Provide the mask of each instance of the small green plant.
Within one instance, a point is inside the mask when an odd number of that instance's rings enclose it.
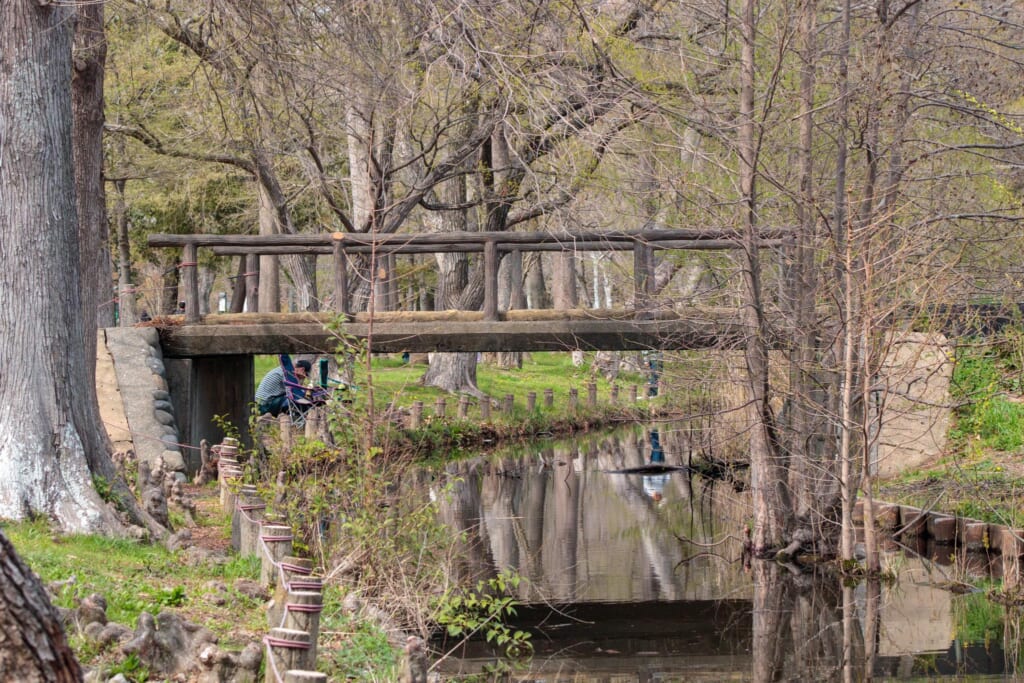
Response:
[[[449,592],[442,596],[437,605],[436,622],[445,629],[449,636],[468,639],[481,632],[486,641],[502,648],[507,657],[517,658],[533,653],[529,632],[514,630],[507,625],[506,619],[515,615],[517,601],[509,594],[520,585],[521,577],[509,570],[504,570],[495,577],[477,582],[476,589],[459,592]]]
[[[104,502],[109,503],[114,502],[113,488],[110,482],[104,477],[94,474],[92,477],[93,486],[99,496]]]
[[[108,674],[112,677],[119,674],[123,676],[133,683],[145,683],[149,680],[150,674],[148,668],[144,665],[136,654],[132,653],[124,660],[109,667]]]

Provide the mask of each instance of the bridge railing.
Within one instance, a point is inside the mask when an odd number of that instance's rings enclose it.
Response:
[[[479,232],[425,233],[418,234],[334,233],[275,235],[152,234],[148,239],[148,246],[162,248],[182,248],[181,278],[185,294],[185,321],[191,323],[200,321],[199,292],[197,270],[199,248],[210,248],[218,255],[330,255],[333,262],[334,308],[338,313],[352,314],[348,277],[348,255],[353,254],[374,254],[380,256],[393,254],[482,253],[485,273],[483,311],[485,321],[498,321],[498,271],[502,253],[538,251],[607,252],[632,251],[634,264],[633,301],[637,315],[642,315],[650,302],[654,286],[654,250],[725,250],[746,248],[738,232],[717,229],[695,230],[661,230],[631,231],[595,231],[575,233]],[[763,231],[757,246],[779,246],[785,243],[791,233],[785,230]]]

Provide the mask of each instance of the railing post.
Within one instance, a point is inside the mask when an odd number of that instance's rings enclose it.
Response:
[[[265,679],[266,683],[277,683],[284,680],[285,672],[292,670],[308,670],[306,664],[309,652],[311,649],[310,634],[292,629],[278,628],[272,628],[266,640],[268,647],[268,659]]]
[[[195,323],[199,321],[199,292],[197,270],[197,245],[191,242],[185,245],[183,252],[183,260],[181,264],[181,275],[185,293],[185,323]]]
[[[258,541],[261,549],[260,555],[261,561],[260,585],[266,588],[274,588],[279,582],[279,566],[282,559],[287,556],[291,555],[293,538],[291,527],[277,524],[261,523]]]
[[[589,382],[587,386],[588,396],[588,405],[592,407],[597,405],[597,384],[594,382]]]
[[[348,316],[350,308],[346,264],[346,257],[343,245],[344,233],[337,232],[333,234],[333,256],[335,307],[336,312]]]
[[[554,394],[553,389],[547,387],[544,391],[544,406],[547,408],[552,408],[553,406]]]
[[[498,321],[498,252],[496,240],[486,240],[484,244],[485,281],[484,302],[484,321]]]
[[[531,391],[527,393],[526,402],[527,412],[532,414],[535,411],[537,395],[535,391]]]

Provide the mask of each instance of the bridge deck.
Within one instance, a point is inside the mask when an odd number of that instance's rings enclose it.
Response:
[[[741,344],[746,332],[734,309],[690,309],[684,314],[671,311],[647,312],[641,320],[630,310],[518,310],[503,312],[499,321],[485,320],[483,313],[461,311],[376,313],[371,321],[366,314],[356,314],[344,327],[344,334],[362,340],[369,340],[372,352],[494,351],[530,351],[684,349],[729,348]],[[182,316],[161,317],[149,323],[159,328],[164,355],[170,357],[186,357],[253,354],[334,352],[339,347],[339,336],[326,328],[336,313],[246,314],[209,314],[196,323],[185,324]]]

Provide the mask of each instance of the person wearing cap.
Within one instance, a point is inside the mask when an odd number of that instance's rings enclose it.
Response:
[[[283,411],[287,409],[287,389],[283,368],[279,365],[268,372],[261,381],[255,393],[255,399],[260,415],[269,414],[276,417]],[[311,363],[307,360],[300,360],[295,363],[294,371],[297,379],[300,383],[304,381],[311,370]]]

